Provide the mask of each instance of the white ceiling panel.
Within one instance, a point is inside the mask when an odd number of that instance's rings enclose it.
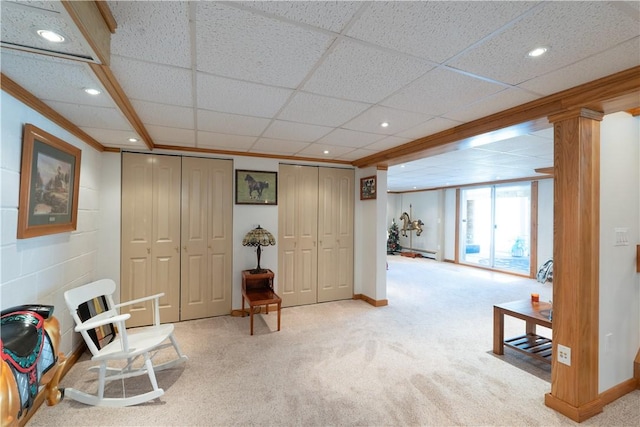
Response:
[[[413,55],[439,63],[443,62],[475,43],[478,39],[482,39],[534,6],[538,2],[510,2],[462,1],[423,2],[417,1],[399,1],[397,2],[372,2],[358,21],[347,31],[349,36]]]
[[[481,115],[487,115],[499,112],[509,108],[517,106],[534,100],[541,97],[517,88],[509,88],[501,91],[481,99],[474,103],[468,104],[448,112],[442,117],[452,120],[464,123],[473,120]]]
[[[191,52],[189,18],[189,1],[168,1],[160,8],[152,2],[140,1],[111,1],[113,15],[119,27],[112,37],[111,54],[168,65],[189,68],[191,64]],[[163,43],[157,43],[160,39]]]
[[[245,82],[198,73],[197,81],[197,103],[199,108],[221,112],[269,118],[274,116],[282,107],[293,92],[291,90]]]
[[[198,61],[197,66],[199,71],[248,81],[293,88],[299,85],[328,47],[335,37],[328,34],[307,29],[245,10],[238,9],[213,2],[198,2],[196,41]]]
[[[110,108],[82,105],[72,103],[53,101],[46,101],[46,104],[65,117],[74,117],[74,122],[80,127],[85,127],[109,129],[122,130],[133,130],[131,124],[124,118],[119,110],[109,107]]]
[[[248,151],[255,142],[257,138],[253,136],[229,135],[227,134],[199,131],[197,134],[198,141],[197,146],[200,148],[208,148],[220,150],[241,151],[243,152]]]
[[[51,58],[39,54],[3,49],[0,64],[0,68],[4,74],[19,83],[24,82],[29,82],[29,91],[40,99],[94,106],[111,107],[113,103],[109,95],[91,72],[87,64],[82,62],[65,60],[60,58]],[[92,96],[84,92],[84,88],[95,88],[103,91],[99,96]]]
[[[297,154],[303,156],[323,158],[334,159],[351,152],[355,150],[351,147],[337,146],[319,143],[314,143],[309,145],[305,148],[299,151]],[[326,150],[329,153],[325,153]]]
[[[252,148],[252,152],[255,152],[268,154],[285,155],[290,156],[299,152],[311,144],[305,142],[281,140],[268,138],[261,138],[257,140]]]
[[[297,92],[291,100],[281,112],[278,116],[279,119],[336,127],[341,125],[350,120],[371,106],[370,104],[333,98],[302,92]]]
[[[587,58],[565,67],[521,83],[520,87],[545,95],[549,95],[565,89],[595,80],[602,77],[640,65],[640,37],[636,37],[630,40],[603,52]]]
[[[354,131],[353,130],[338,128],[333,131],[316,142],[318,143],[336,146],[359,148],[366,146],[383,138],[383,135],[371,133]]]
[[[405,138],[418,139],[427,135],[438,133],[438,132],[453,128],[461,123],[459,122],[440,117],[436,117],[405,131],[397,133],[396,136]]]
[[[357,1],[325,1],[321,2],[307,1],[251,1],[241,3],[242,6],[258,10],[294,21],[321,28],[338,33],[342,31],[354,14],[364,3]]]
[[[246,116],[235,114],[222,113],[200,109],[197,116],[198,124],[198,129],[203,131],[224,134],[233,134],[249,136],[259,136],[267,127],[271,121],[268,119],[256,117]]]
[[[402,138],[394,136],[388,136],[365,147],[368,149],[378,151],[389,149],[395,147],[411,142],[411,139],[406,138]]]
[[[188,129],[193,129],[194,125],[194,113],[193,108],[170,105],[156,103],[137,100],[132,100],[132,104],[143,122],[148,124]]]
[[[118,56],[112,56],[111,69],[129,98],[152,102],[188,107],[192,106],[193,102],[192,91],[192,74],[190,70],[186,69],[134,60]]]
[[[166,145],[175,145],[183,147],[195,147],[195,131],[186,129],[182,129],[155,125],[148,125],[147,128],[151,136],[157,144]]]
[[[314,93],[357,101],[372,103],[378,102],[433,68],[425,61],[385,50],[342,39],[331,53],[322,62],[308,81],[304,84],[303,89]]]
[[[446,68],[438,68],[428,73],[417,81],[382,102],[385,106],[423,113],[434,116],[440,115],[456,108],[504,89],[506,87],[469,76]]]
[[[367,157],[376,153],[375,151],[363,149],[356,149],[352,151],[341,155],[335,158],[337,160],[352,161],[366,157]]]
[[[566,66],[582,59],[601,52],[637,36],[640,22],[607,2],[545,2],[543,7],[537,9],[520,22],[486,42],[476,47],[448,64],[453,67],[515,85]],[[536,58],[527,57],[527,51],[540,46],[546,46],[550,48],[546,55]]]
[[[146,149],[148,148],[136,133],[132,130],[121,130],[97,128],[81,127],[81,129],[93,138],[108,147],[115,147],[127,149]],[[130,138],[135,138],[139,140],[135,142],[129,141]]]
[[[389,135],[404,131],[425,122],[432,117],[426,115],[407,111],[403,111],[381,106],[374,106],[354,119],[343,125],[344,128],[365,132]],[[382,127],[381,123],[388,123],[388,127]]]
[[[324,136],[333,129],[329,127],[297,123],[279,120],[273,121],[263,135],[263,136],[269,138],[293,140],[308,142],[316,141]]]

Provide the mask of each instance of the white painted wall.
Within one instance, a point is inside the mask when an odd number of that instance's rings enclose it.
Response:
[[[455,252],[456,210],[456,189],[445,189],[443,214],[444,222],[443,247],[443,260],[454,261],[455,259]]]
[[[396,219],[404,212],[409,213],[412,221],[420,219],[424,224],[422,227],[423,231],[419,237],[415,232],[408,233],[406,238],[400,232],[400,243],[403,248],[409,248],[436,251],[440,257],[443,244],[443,218],[442,220],[444,197],[443,190],[434,190],[430,191],[425,191],[406,193],[402,194],[398,212],[393,214]],[[398,220],[400,229],[404,223]]]
[[[102,158],[100,153],[6,93],[0,92],[1,109],[0,180],[1,187],[0,206],[1,235],[0,240],[0,308],[4,309],[21,304],[37,303],[55,305],[54,315],[60,320],[62,332],[61,351],[68,353],[72,350],[75,333],[71,332],[73,322],[66,309],[63,296],[64,291],[97,278],[98,251],[101,245],[100,238],[102,224],[100,216],[100,198],[102,182]],[[26,122],[30,123],[81,149],[81,163],[77,231],[24,239],[16,239],[23,126]]]
[[[636,268],[636,245],[640,243],[640,118],[634,118],[626,113],[618,113],[605,117],[601,124],[600,206],[600,281],[599,304],[600,309],[599,324],[599,392],[604,391],[633,377],[633,362],[640,345],[640,280]],[[616,228],[627,229],[629,246],[615,246]]]

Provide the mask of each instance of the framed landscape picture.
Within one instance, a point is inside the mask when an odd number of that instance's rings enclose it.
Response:
[[[242,170],[236,170],[235,187],[235,204],[277,205],[277,172]]]
[[[360,183],[360,200],[376,199],[376,176],[371,176],[369,177],[361,178]]]
[[[50,134],[30,124],[26,124],[24,128],[22,154],[17,234],[17,238],[28,238],[75,230],[77,225],[77,219],[81,150]]]

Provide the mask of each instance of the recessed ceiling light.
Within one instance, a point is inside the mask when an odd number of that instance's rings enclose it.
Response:
[[[138,142],[138,139],[134,137],[132,137],[128,139],[128,141],[133,143]]]
[[[324,150],[323,153],[325,154],[329,154],[329,150]]]
[[[379,125],[384,128],[385,128],[389,126],[389,123],[387,122],[383,122]]]
[[[87,94],[94,95],[98,95],[102,92],[100,90],[93,88],[85,88],[84,90]]]
[[[405,166],[404,164],[399,167],[403,168],[405,167]]]
[[[544,54],[548,51],[548,48],[546,47],[539,47],[529,51],[527,55],[530,57],[538,57]]]
[[[65,41],[65,37],[60,34],[53,31],[47,30],[37,30],[37,34],[41,37],[51,42],[57,43],[61,43]]]

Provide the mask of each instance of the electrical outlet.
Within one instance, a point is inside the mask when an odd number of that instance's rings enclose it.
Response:
[[[571,366],[571,350],[569,347],[562,345],[558,344],[557,347],[557,358],[558,362],[562,363],[568,366]]]

